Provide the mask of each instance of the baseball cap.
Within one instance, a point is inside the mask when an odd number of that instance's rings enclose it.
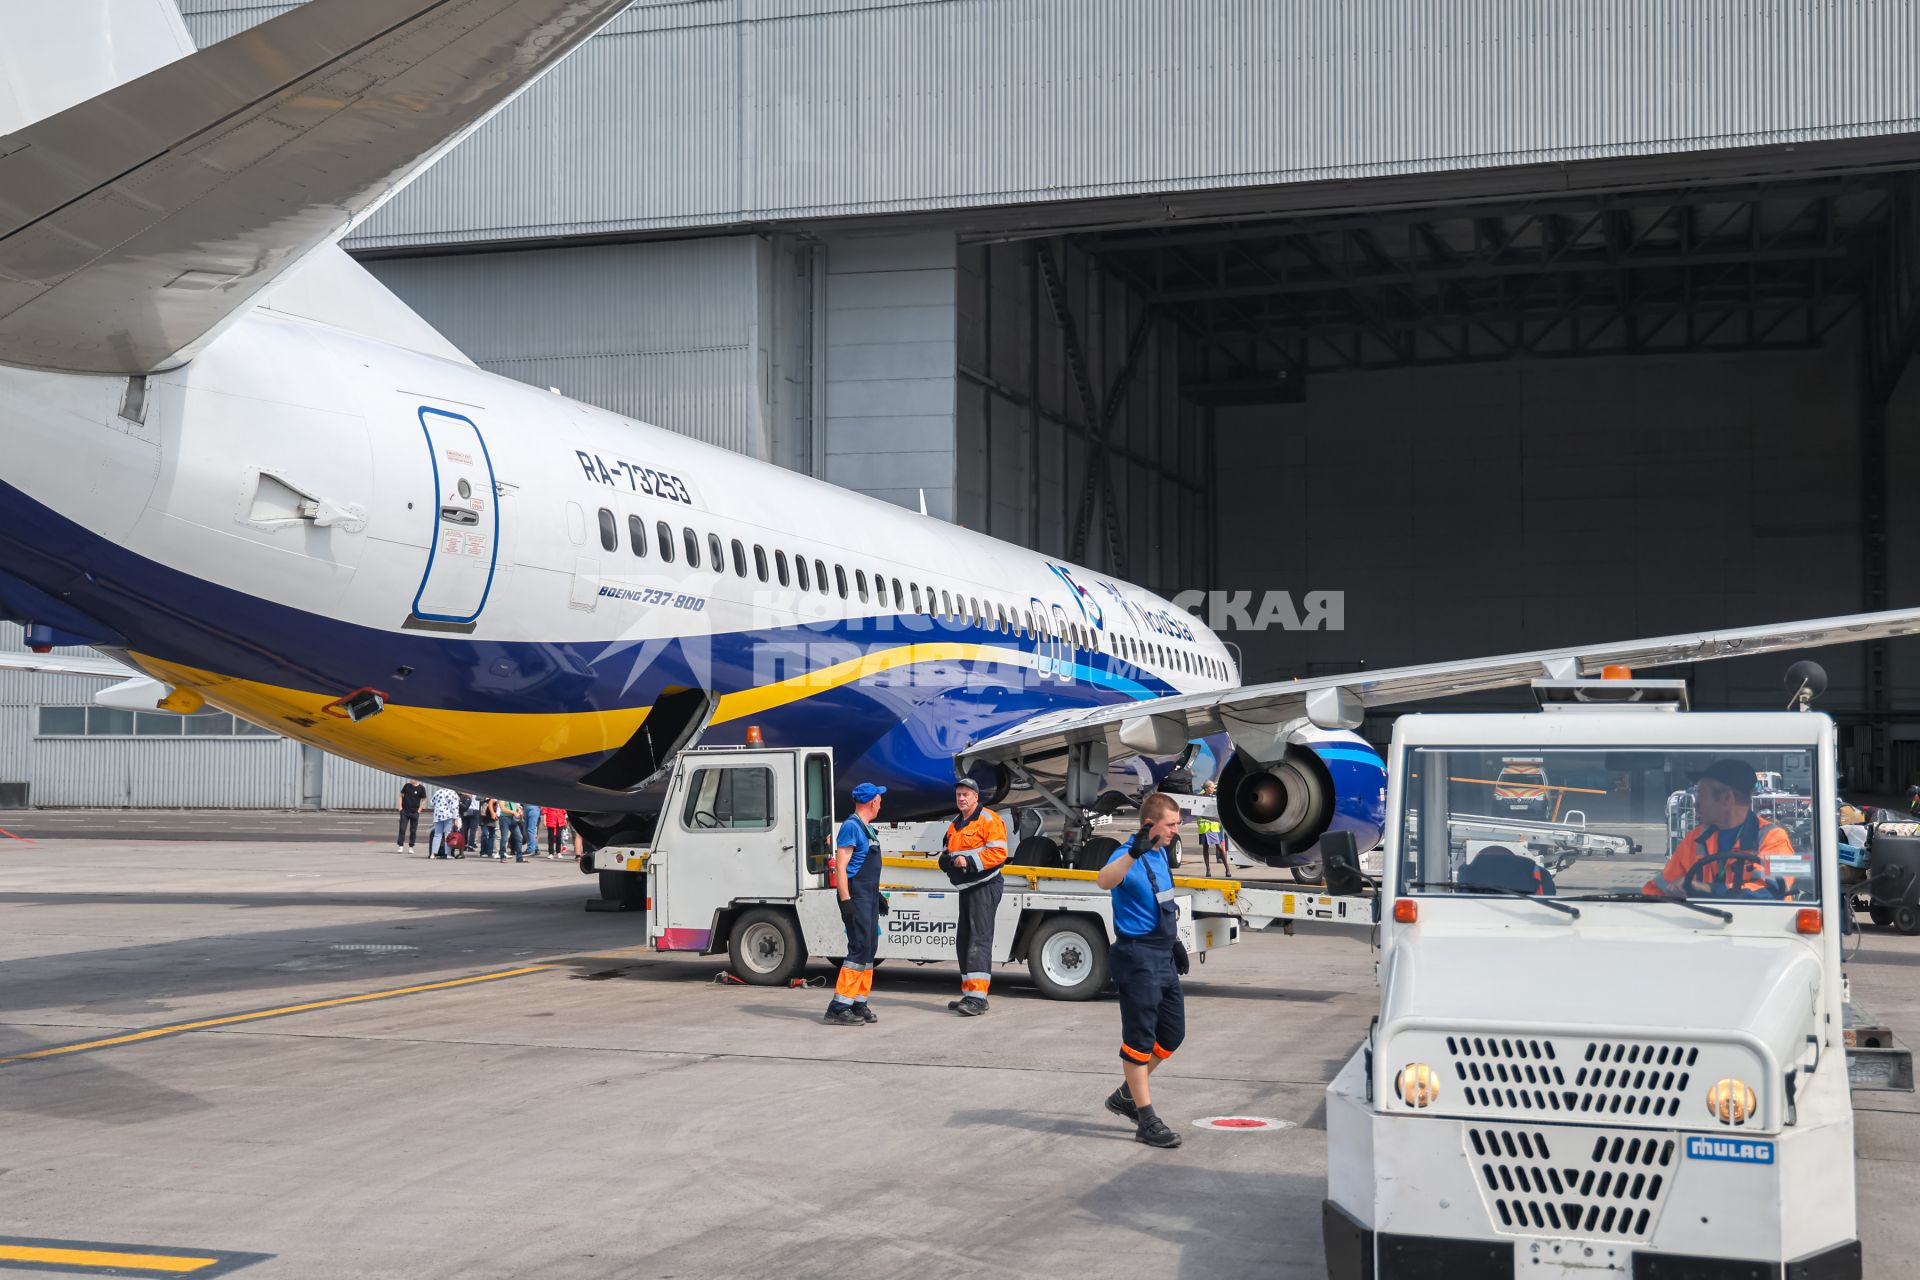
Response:
[[[1694,777],[1695,782],[1705,779],[1711,779],[1727,787],[1738,795],[1751,797],[1756,785],[1756,774],[1749,762],[1736,758],[1722,758]]]
[[[970,777],[962,775],[956,778],[954,784],[956,788],[963,787],[973,790],[977,794],[981,791],[980,787],[977,781]]]
[[[887,788],[868,782],[863,782],[852,789],[852,798],[857,803],[864,804],[886,793]]]

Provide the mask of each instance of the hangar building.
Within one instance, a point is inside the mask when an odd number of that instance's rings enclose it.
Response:
[[[1900,500],[1920,458],[1920,382],[1908,370],[1920,325],[1920,4],[1913,0],[1710,0],[1684,5],[1587,0],[639,0],[619,20],[351,234],[346,247],[484,367],[884,498],[1176,593],[1219,592],[1270,625],[1232,631],[1249,681],[1920,603],[1920,507]],[[1920,781],[1920,646],[1902,641],[1824,654],[1853,783]],[[1709,705],[1782,705],[1778,661],[1703,665],[1695,696]],[[181,0],[190,30],[206,45],[292,7],[241,0]]]

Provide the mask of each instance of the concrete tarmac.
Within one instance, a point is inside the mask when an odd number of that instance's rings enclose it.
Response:
[[[885,964],[875,979],[876,1027],[820,1025],[828,992],[714,985],[725,959],[651,955],[638,946],[638,917],[583,912],[594,886],[568,863],[428,862],[365,843],[136,840],[0,841],[0,1260],[14,1250],[105,1242],[230,1260],[247,1277],[840,1277],[1320,1276],[1325,1157],[1322,1091],[1376,1011],[1372,956],[1365,934],[1302,925],[1297,936],[1263,933],[1221,953],[1189,976],[1189,1043],[1155,1077],[1158,1108],[1187,1138],[1179,1151],[1150,1151],[1099,1104],[1117,1080],[1118,1014],[1111,999],[1071,1005],[1041,1000],[1018,970],[996,973],[991,1014],[971,1021],[948,1014],[956,971]],[[1869,1276],[1900,1276],[1920,1246],[1914,1097],[1861,1095],[1856,1167]],[[1870,928],[1850,969],[1856,995],[1910,1043],[1920,1042],[1920,942]],[[1295,1126],[1273,1133],[1203,1132],[1192,1121],[1221,1113],[1274,1117]]]

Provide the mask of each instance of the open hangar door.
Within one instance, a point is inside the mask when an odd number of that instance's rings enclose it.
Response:
[[[1164,372],[1208,472],[1209,574],[1190,585],[1250,595],[1254,615],[1266,591],[1342,593],[1336,629],[1236,631],[1249,681],[1920,604],[1920,470],[1920,389],[1902,376],[1915,340],[1916,174],[1894,171],[1131,229],[1075,236],[1070,243],[1176,335],[1178,368]],[[1819,654],[1833,681],[1820,704],[1844,725],[1849,782],[1882,787],[1920,780],[1920,640]],[[1701,706],[1784,706],[1780,660],[1704,664],[1691,676]]]

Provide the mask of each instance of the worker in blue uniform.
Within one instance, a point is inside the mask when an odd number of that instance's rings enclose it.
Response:
[[[1105,1100],[1107,1110],[1136,1122],[1136,1141],[1165,1149],[1181,1145],[1181,1138],[1159,1118],[1151,1101],[1150,1074],[1179,1048],[1185,1036],[1184,998],[1178,974],[1185,968],[1185,953],[1177,937],[1177,908],[1166,849],[1177,834],[1182,819],[1177,801],[1163,793],[1151,793],[1141,805],[1139,830],[1115,851],[1095,881],[1110,892],[1115,939],[1110,950],[1110,973],[1121,1004],[1123,1084]]]
[[[886,788],[866,781],[853,788],[854,813],[843,822],[836,837],[831,874],[847,939],[846,954],[838,974],[834,996],[822,1020],[828,1024],[848,1026],[872,1024],[878,1020],[869,1003],[878,937],[878,919],[881,909],[880,883],[883,855],[872,826],[880,810]]]

